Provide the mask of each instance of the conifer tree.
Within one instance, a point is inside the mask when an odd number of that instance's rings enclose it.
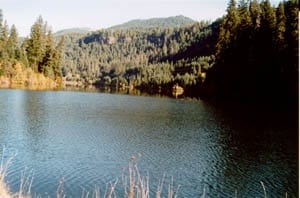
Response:
[[[238,11],[236,5],[236,1],[234,0],[230,0],[230,2],[227,9],[227,14],[223,20],[220,30],[218,42],[216,48],[216,54],[218,57],[221,56],[222,52],[226,51],[233,43],[235,43],[237,36],[237,30],[238,26],[240,23],[240,19],[238,13]]]
[[[27,48],[26,48],[28,60],[31,66],[35,72],[41,71],[42,69],[40,68],[41,66],[42,61],[45,54],[45,28],[43,20],[41,16],[40,16],[34,24],[31,29],[30,38],[27,42]]]
[[[261,3],[262,12],[261,25],[260,29],[262,34],[263,34],[264,39],[266,39],[265,42],[269,46],[271,47],[274,40],[274,36],[276,25],[276,15],[274,10],[272,6],[271,5],[269,0],[266,0]]]
[[[65,38],[63,37],[62,36],[58,44],[57,45],[53,55],[54,64],[53,65],[53,70],[55,78],[58,78],[62,76],[62,62],[64,46]]]
[[[8,52],[8,55],[10,59],[19,59],[20,57],[20,50],[18,40],[18,35],[17,30],[15,26],[16,25],[12,25],[10,31],[9,37],[7,43],[6,48]]]
[[[260,5],[257,0],[254,0],[250,1],[249,9],[251,18],[252,20],[252,24],[254,27],[254,29],[256,29],[260,28],[261,18],[262,11]]]
[[[5,20],[3,25],[0,30],[0,42],[1,46],[0,51],[0,58],[4,59],[5,60],[9,59],[8,58],[8,55],[7,48],[6,48],[9,35],[9,27],[6,20]]]
[[[46,36],[45,45],[45,54],[42,61],[40,66],[39,68],[39,72],[44,73],[45,76],[54,77],[53,70],[54,60],[54,43],[54,39],[52,35],[51,30],[49,30]]]

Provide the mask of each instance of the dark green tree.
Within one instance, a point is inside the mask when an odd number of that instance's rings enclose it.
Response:
[[[237,36],[238,27],[240,23],[239,13],[238,12],[235,0],[230,0],[227,10],[227,13],[222,22],[220,30],[218,42],[216,48],[216,54],[219,58],[228,48],[230,48],[235,46],[231,46],[236,42]]]
[[[65,40],[62,36],[58,44],[57,45],[55,50],[53,56],[54,63],[52,69],[53,67],[53,70],[55,78],[61,77],[62,75],[62,59],[64,48],[64,44]]]
[[[43,70],[41,67],[45,53],[46,45],[46,34],[45,25],[41,16],[39,16],[37,20],[34,24],[31,29],[30,37],[27,41],[27,46],[26,50],[27,52],[27,56],[29,63],[35,72],[37,72]]]
[[[250,1],[249,9],[251,17],[252,23],[252,24],[254,27],[254,29],[256,29],[260,28],[261,18],[262,12],[259,2],[257,0],[254,0]]]
[[[277,49],[279,53],[283,51],[286,47],[285,35],[286,33],[286,18],[284,10],[284,4],[281,2],[278,7],[277,9],[276,16],[277,17],[276,32],[275,38],[276,44],[276,51]]]

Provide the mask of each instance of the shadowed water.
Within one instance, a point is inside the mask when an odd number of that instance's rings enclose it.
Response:
[[[162,98],[96,93],[92,93],[57,91],[40,91],[0,90],[0,145],[5,145],[7,149],[6,155],[17,153],[9,170],[7,179],[13,191],[18,191],[22,170],[33,170],[33,182],[32,191],[42,196],[55,196],[60,179],[64,177],[65,182],[64,189],[68,197],[80,197],[83,190],[92,192],[98,185],[103,194],[107,183],[119,178],[119,183],[117,191],[121,196],[123,192],[121,178],[128,165],[129,160],[132,155],[142,155],[138,160],[139,169],[143,175],[149,174],[152,194],[156,190],[158,182],[165,174],[167,182],[172,175],[175,186],[180,185],[178,197],[200,197],[205,189],[206,197],[234,197],[236,190],[239,197],[263,197],[263,190],[259,181],[264,182],[269,197],[284,197],[286,192],[291,197],[297,197],[298,193],[297,135],[298,131],[294,121],[287,112],[271,112],[242,106],[236,109],[208,103],[203,101],[191,101]]]

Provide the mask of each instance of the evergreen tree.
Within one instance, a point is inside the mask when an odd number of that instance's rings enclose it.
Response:
[[[44,73],[45,76],[54,77],[53,71],[52,67],[53,68],[55,63],[54,62],[54,39],[52,35],[51,30],[49,30],[46,36],[45,45],[45,53],[42,61],[39,68],[39,72]]]
[[[232,46],[235,42],[237,38],[237,32],[239,24],[240,24],[240,20],[238,12],[236,5],[236,1],[234,0],[230,0],[230,2],[227,9],[227,14],[223,20],[222,24],[220,29],[219,38],[216,48],[216,54],[219,58],[225,50],[226,51],[229,48],[235,46]]]
[[[21,55],[21,54],[18,41],[18,35],[17,30],[15,26],[16,25],[12,25],[9,36],[7,43],[6,50],[7,48],[9,58],[12,59],[19,59]]]
[[[293,72],[298,73],[298,66],[299,46],[298,47],[299,39],[299,30],[298,26],[299,16],[299,4],[297,0],[290,0],[286,2],[284,2],[285,13],[286,17],[286,32],[285,36],[287,44],[289,47],[287,50],[287,54],[290,55],[288,59],[290,63],[290,65],[293,65],[291,69]]]
[[[254,29],[256,29],[260,28],[261,21],[261,17],[262,11],[260,5],[257,0],[253,0],[251,1],[250,2],[249,9],[251,18],[252,20],[252,24],[254,27]]]
[[[238,48],[246,49],[248,48],[249,50],[249,45],[253,44],[252,43],[252,39],[253,35],[252,30],[252,23],[250,15],[250,13],[247,2],[244,0],[240,0],[238,10],[240,20],[240,24],[238,25],[237,38],[237,42]],[[248,60],[249,51],[244,51],[238,50],[239,55],[238,58],[240,62],[243,61]]]
[[[264,46],[271,47],[271,49],[265,49],[269,51],[266,51],[267,54],[273,50],[272,45],[272,44],[274,40],[274,36],[276,25],[276,15],[274,10],[272,6],[271,5],[269,0],[266,0],[261,3],[262,13],[260,30],[263,38],[264,38]]]
[[[1,43],[0,50],[0,58],[4,59],[5,60],[9,59],[8,58],[8,55],[6,47],[8,39],[9,33],[9,28],[7,22],[8,21],[4,21],[4,23],[1,27],[0,32],[0,45]]]
[[[46,46],[45,39],[45,28],[43,20],[41,16],[40,16],[34,24],[31,29],[30,38],[27,42],[27,48],[26,48],[28,60],[31,66],[35,72],[41,71],[42,70],[41,66],[45,52],[45,44]]]
[[[289,0],[284,3],[285,12],[286,20],[286,24],[285,39],[287,47],[285,51],[286,56],[285,61],[285,67],[283,68],[284,74],[283,72],[284,87],[286,91],[285,94],[287,98],[294,99],[292,102],[299,103],[299,46],[299,28],[298,24],[299,20],[299,1],[295,0]]]
[[[65,38],[63,37],[62,36],[58,44],[57,45],[53,55],[54,63],[52,68],[54,73],[55,78],[58,78],[62,76],[62,58],[64,47]]]
[[[276,33],[275,37],[276,45],[276,49],[277,49],[279,53],[283,51],[285,49],[286,45],[285,37],[286,29],[286,18],[284,10],[284,5],[283,3],[279,3],[276,14],[277,16]]]

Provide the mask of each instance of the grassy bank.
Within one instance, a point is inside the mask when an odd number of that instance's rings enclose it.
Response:
[[[37,90],[46,89],[52,89],[57,88],[62,85],[61,79],[57,79],[56,81],[50,78],[45,76],[41,73],[37,73],[33,71],[31,67],[26,67],[20,63],[16,63],[10,68],[13,68],[9,71],[4,72],[0,72],[0,88],[24,88]],[[2,67],[0,64],[0,71]]]

